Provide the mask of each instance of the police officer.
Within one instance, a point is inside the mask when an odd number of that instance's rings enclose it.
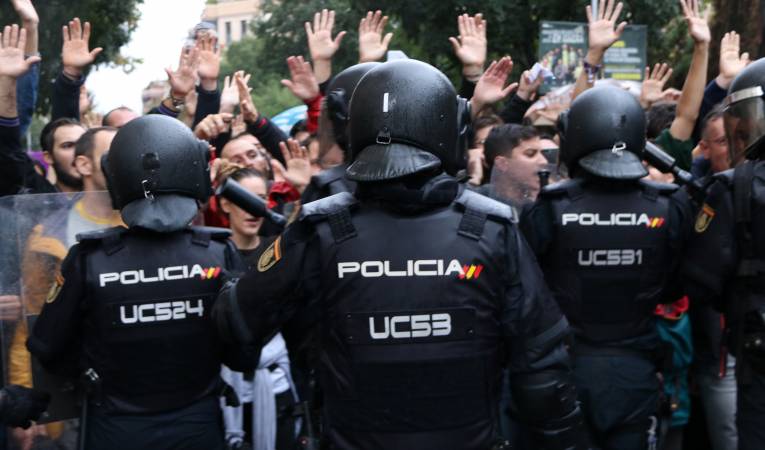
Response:
[[[736,418],[739,435],[739,450],[765,449],[765,307],[765,233],[762,228],[765,217],[765,168],[763,161],[765,154],[765,58],[748,65],[734,80],[725,99],[724,122],[733,169],[717,174],[708,189],[706,199],[696,218],[690,246],[684,266],[688,283],[687,290],[692,301],[715,302],[714,306],[725,313],[729,339],[728,346],[735,354],[738,389]]]
[[[228,231],[187,226],[197,213],[199,202],[206,201],[212,193],[209,176],[207,143],[196,139],[188,128],[176,120],[153,114],[132,121],[119,130],[102,162],[112,200],[129,228],[118,227],[81,235],[64,260],[58,280],[35,325],[26,346],[49,370],[63,372],[85,372],[91,381],[85,449],[222,449],[223,438],[217,394],[221,393],[220,364],[227,350],[220,344],[209,321],[211,308],[227,271],[239,267],[235,248],[227,239]]]
[[[381,63],[375,62],[369,62],[355,65],[347,68],[336,75],[329,83],[320,119],[319,142],[321,156],[332,152],[344,162],[322,171],[312,177],[310,183],[302,194],[301,199],[303,204],[342,192],[354,192],[356,184],[347,178],[345,172],[347,165],[345,161],[348,153],[348,139],[347,130],[349,118],[349,103],[353,92],[360,79],[370,70]]]
[[[647,174],[640,157],[646,142],[644,114],[637,100],[623,89],[606,87],[590,89],[576,98],[568,111],[560,115],[561,156],[574,178],[543,188],[535,204],[522,215],[521,228],[537,256],[541,267],[558,303],[574,329],[574,377],[594,446],[605,449],[642,450],[655,441],[660,389],[657,377],[656,351],[660,347],[652,312],[658,303],[676,301],[683,293],[677,278],[683,245],[689,233],[691,213],[686,195],[675,185],[654,183],[641,179]]]
[[[350,134],[351,162],[346,174],[359,185],[356,195],[342,193],[303,206],[301,217],[263,251],[256,266],[236,284],[228,285],[220,295],[214,313],[217,326],[232,338],[261,345],[299,310],[312,311],[321,331],[320,380],[324,391],[323,432],[333,449],[395,448],[444,449],[487,449],[494,443],[501,364],[508,363],[513,375],[514,398],[533,430],[539,449],[575,448],[580,416],[563,341],[569,327],[552,299],[507,206],[463,189],[452,176],[464,162],[464,153],[457,143],[469,113],[465,100],[458,98],[449,80],[434,67],[411,59],[384,63],[368,72],[357,85],[350,104]]]

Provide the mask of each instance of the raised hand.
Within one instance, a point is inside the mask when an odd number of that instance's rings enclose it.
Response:
[[[626,22],[622,22],[616,25],[624,5],[620,1],[614,8],[614,0],[600,0],[596,18],[592,16],[591,6],[586,6],[586,12],[589,25],[589,48],[604,52],[616,42],[621,36],[623,31],[627,24]]]
[[[471,100],[471,111],[474,118],[483,107],[497,102],[508,96],[512,91],[518,87],[518,83],[513,83],[505,87],[505,83],[513,67],[512,57],[506,56],[497,61],[493,62],[479,80],[476,85],[473,96]]]
[[[388,16],[382,16],[381,10],[377,10],[373,14],[370,10],[365,17],[361,19],[359,27],[359,63],[380,61],[384,56],[388,48],[388,46],[393,36],[393,33],[387,33],[383,38],[382,34],[388,21]]]
[[[251,76],[243,71],[238,71],[232,76],[226,76],[224,80],[223,87],[221,94],[220,107],[219,112],[233,113],[236,107],[239,103],[239,91],[235,81],[235,77],[238,73],[244,79],[245,85],[247,85]]]
[[[175,72],[169,67],[165,69],[168,76],[168,80],[171,86],[171,94],[174,99],[185,99],[186,95],[194,89],[196,81],[196,74],[199,61],[199,48],[194,47],[190,49],[183,49],[181,52],[178,68]]]
[[[458,16],[458,26],[459,34],[458,38],[450,37],[449,40],[452,44],[455,54],[461,62],[463,66],[463,74],[468,77],[473,77],[478,78],[482,72],[486,59],[487,51],[486,22],[480,13],[472,17],[467,14]]]
[[[539,74],[534,81],[530,81],[530,72],[531,71],[527,70],[522,73],[519,86],[516,95],[523,100],[528,102],[533,100],[539,88],[544,80],[543,76]]]
[[[11,26],[6,25],[0,35],[0,77],[5,77],[15,79],[22,75],[35,63],[40,61],[40,57],[35,56],[25,59],[24,56],[24,48],[26,44],[26,30],[15,24]]]
[[[209,91],[214,91],[217,87],[217,79],[219,75],[220,69],[221,52],[223,49],[223,44],[218,45],[218,39],[205,33],[197,42],[199,64],[198,62],[197,73],[203,88]]]
[[[719,64],[719,75],[717,79],[718,83],[722,88],[727,89],[732,81],[750,62],[749,53],[744,52],[740,54],[740,36],[734,31],[725,34],[721,41]]]
[[[103,49],[99,47],[89,51],[89,41],[91,30],[91,26],[89,22],[81,23],[79,18],[75,18],[62,28],[63,41],[62,50],[62,60],[63,70],[66,75],[72,78],[79,78],[86,67],[94,62],[96,57]]]
[[[277,178],[281,177],[287,181],[300,192],[302,193],[310,182],[311,176],[311,167],[310,158],[307,150],[304,146],[300,146],[296,140],[289,139],[285,142],[280,142],[279,146],[286,164],[286,169],[278,160],[274,159],[271,162],[274,172],[274,177]]]
[[[312,100],[319,95],[319,86],[309,63],[304,60],[302,56],[291,56],[287,58],[287,62],[291,77],[290,81],[285,79],[281,80],[281,84],[288,88],[297,98],[305,102]]]
[[[648,109],[656,102],[661,100],[664,90],[665,85],[673,73],[673,69],[665,63],[661,64],[656,63],[652,72],[650,67],[646,67],[645,77],[641,87],[640,101],[641,105],[644,109]]]
[[[238,90],[240,110],[243,120],[248,123],[254,123],[257,119],[259,115],[250,94],[251,88],[249,88],[247,83],[249,79],[249,75],[245,77],[241,71],[234,74],[234,80]]]
[[[314,16],[313,27],[310,22],[305,22],[305,28],[307,36],[309,49],[312,61],[323,60],[330,60],[339,48],[341,42],[346,33],[345,31],[339,32],[333,40],[332,35],[335,19],[335,11],[324,9],[320,12],[316,12]]]
[[[682,11],[689,28],[689,32],[695,43],[709,43],[711,40],[711,32],[706,19],[700,14],[698,0],[680,0]]]
[[[200,139],[208,140],[209,141],[217,137],[229,129],[230,124],[233,119],[233,115],[229,113],[221,113],[219,114],[210,114],[197,124],[194,130],[194,134]]]

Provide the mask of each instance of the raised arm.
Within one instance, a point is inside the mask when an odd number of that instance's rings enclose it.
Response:
[[[486,61],[487,53],[486,22],[481,13],[477,13],[474,17],[464,14],[458,16],[457,21],[459,36],[449,38],[454,50],[455,54],[462,64],[462,75],[465,80],[473,83],[477,83],[483,73],[484,66]]]
[[[363,19],[361,19],[359,27],[359,63],[380,61],[384,57],[394,33],[388,33],[383,37],[383,33],[388,20],[388,16],[383,16],[380,10],[373,12],[369,11]]]
[[[588,50],[584,62],[584,69],[577,80],[575,86],[572,99],[593,86],[602,70],[603,60],[605,52],[620,38],[627,23],[623,22],[616,25],[624,5],[620,2],[614,6],[614,0],[600,0],[598,9],[594,17],[590,6],[585,7],[588,21],[588,35],[589,39]]]
[[[709,45],[711,38],[711,33],[706,20],[700,14],[698,0],[680,0],[684,16],[688,25],[689,33],[694,41],[693,56],[677,107],[676,115],[670,128],[670,133],[673,138],[682,141],[690,139],[698,116],[704,93],[708,63]]]
[[[85,80],[83,75],[88,66],[94,62],[98,54],[103,50],[99,47],[90,51],[89,40],[91,32],[91,26],[89,22],[82,24],[79,18],[75,18],[61,28],[63,41],[62,50],[62,71],[54,84],[54,91],[52,99],[52,120],[64,117],[68,117],[78,120],[80,116],[79,105],[80,88]]]
[[[324,9],[320,12],[314,14],[313,26],[310,21],[304,23],[314,72],[316,79],[319,84],[326,82],[331,78],[332,70],[332,58],[339,48],[342,40],[346,33],[345,31],[341,31],[332,39],[332,33],[335,21],[335,11]]]

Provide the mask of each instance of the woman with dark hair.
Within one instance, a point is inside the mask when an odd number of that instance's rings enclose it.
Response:
[[[294,448],[297,431],[296,421],[289,412],[298,399],[290,371],[290,363],[286,346],[281,334],[277,334],[262,350],[256,370],[249,372],[235,372],[224,366],[221,374],[224,380],[234,388],[242,405],[238,407],[223,406],[226,441],[229,449],[245,448],[245,443],[251,443],[253,449],[257,450]],[[224,198],[218,198],[221,209],[229,220],[232,240],[248,267],[256,264],[256,250],[262,241],[259,231],[263,222],[263,217],[255,217]],[[266,200],[268,181],[264,174],[254,169],[229,164],[221,168],[218,174],[218,182],[222,183],[229,178],[238,182],[245,190]]]

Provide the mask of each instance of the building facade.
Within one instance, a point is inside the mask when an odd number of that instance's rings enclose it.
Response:
[[[215,26],[219,42],[227,45],[240,40],[248,34],[251,20],[257,16],[260,11],[261,0],[219,0],[212,2],[208,2],[202,15],[202,20],[211,23]]]

